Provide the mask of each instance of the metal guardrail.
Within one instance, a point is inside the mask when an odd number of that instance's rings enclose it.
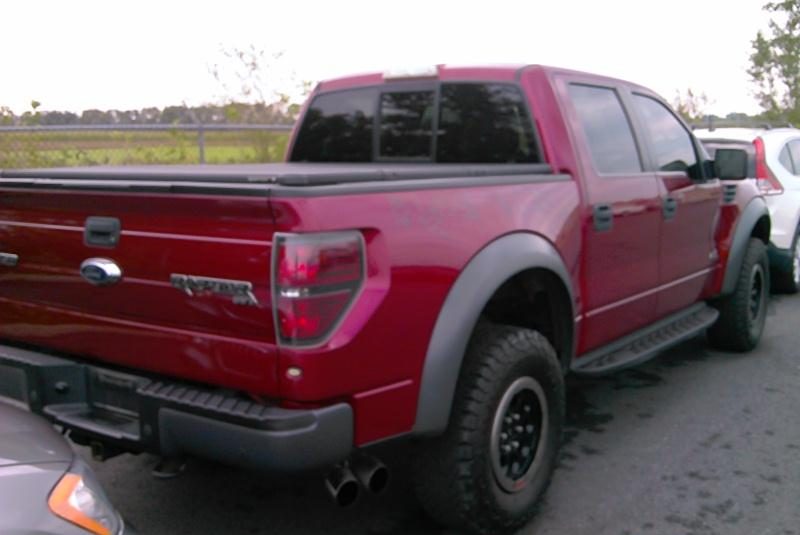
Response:
[[[92,125],[0,126],[0,168],[46,167],[80,165],[110,165],[132,163],[245,163],[277,160],[281,158],[293,124],[136,124],[132,125],[104,124]]]
[[[201,124],[195,125],[177,124],[173,125],[151,124],[118,124],[110,125],[58,125],[8,126],[0,126],[0,133],[7,132],[37,132],[60,131],[188,131],[269,131],[289,132],[293,128],[293,124]]]

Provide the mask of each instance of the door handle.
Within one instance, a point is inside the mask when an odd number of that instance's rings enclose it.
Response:
[[[593,206],[593,215],[594,229],[599,232],[603,232],[611,230],[613,227],[613,213],[611,205],[607,204],[598,204]]]
[[[662,211],[664,220],[671,220],[675,216],[677,209],[677,201],[673,198],[669,197],[663,200]]]
[[[114,248],[118,244],[121,230],[121,225],[119,219],[106,217],[93,217],[86,218],[84,237],[84,241],[85,245],[109,248]]]

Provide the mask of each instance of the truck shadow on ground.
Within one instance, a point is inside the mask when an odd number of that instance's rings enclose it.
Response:
[[[429,535],[455,535],[440,528],[426,516],[414,498],[408,449],[399,444],[382,448],[379,454],[391,468],[391,484],[387,491],[377,497],[364,492],[354,506],[342,510],[333,504],[324,489],[321,474],[292,477],[266,476],[200,460],[189,460],[185,473],[172,480],[155,480],[148,474],[156,461],[153,457],[125,455],[102,464],[93,463],[109,493],[127,518],[144,534],[181,533],[225,533],[303,535],[319,534],[390,535],[408,534]],[[643,389],[659,388],[669,382],[669,376],[675,368],[697,365],[713,356],[706,350],[704,341],[701,337],[687,342],[646,364],[605,377],[593,378],[569,377],[567,383],[566,422],[562,454],[554,485],[558,484],[558,471],[573,471],[581,457],[603,455],[602,451],[592,447],[591,435],[605,433],[613,424],[618,412],[635,410],[636,418],[647,419],[655,416],[646,406],[635,406]]]

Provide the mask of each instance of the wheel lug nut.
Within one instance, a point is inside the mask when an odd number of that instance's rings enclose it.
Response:
[[[527,433],[533,433],[534,429],[534,425],[530,424],[525,427],[526,434]]]
[[[511,417],[509,416],[508,416],[504,418],[504,422],[507,424],[511,424],[513,421]]]
[[[527,413],[531,412],[532,409],[530,405],[525,405],[523,408],[523,410]]]
[[[514,421],[516,421],[520,420],[521,417],[520,416],[518,413],[514,413],[513,416],[512,415]]]
[[[512,441],[511,446],[511,448],[515,450],[519,448],[520,445],[518,441]]]
[[[522,455],[526,457],[530,455],[531,450],[530,447],[524,447],[522,450]]]
[[[501,433],[500,438],[502,441],[506,441],[508,438],[508,434],[506,433]]]
[[[507,454],[508,453],[512,450],[511,446],[507,445],[503,445],[501,448],[502,452]]]
[[[519,434],[520,433],[522,433],[524,429],[523,426],[519,425],[517,425],[516,427],[515,425],[514,431]]]

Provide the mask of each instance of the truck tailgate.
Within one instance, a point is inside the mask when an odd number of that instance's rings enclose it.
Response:
[[[0,337],[110,363],[265,394],[277,392],[275,336],[270,301],[270,262],[273,219],[266,195],[155,194],[139,192],[79,191],[51,189],[17,189],[0,187],[0,250],[6,260],[0,262]],[[171,283],[176,274],[252,284],[252,299],[236,299],[223,287],[204,287],[187,293]],[[89,217],[117,218],[122,226],[117,244],[112,247],[91,246],[85,242],[85,225]],[[121,281],[100,287],[81,276],[80,265],[90,257],[112,260],[122,271]]]

